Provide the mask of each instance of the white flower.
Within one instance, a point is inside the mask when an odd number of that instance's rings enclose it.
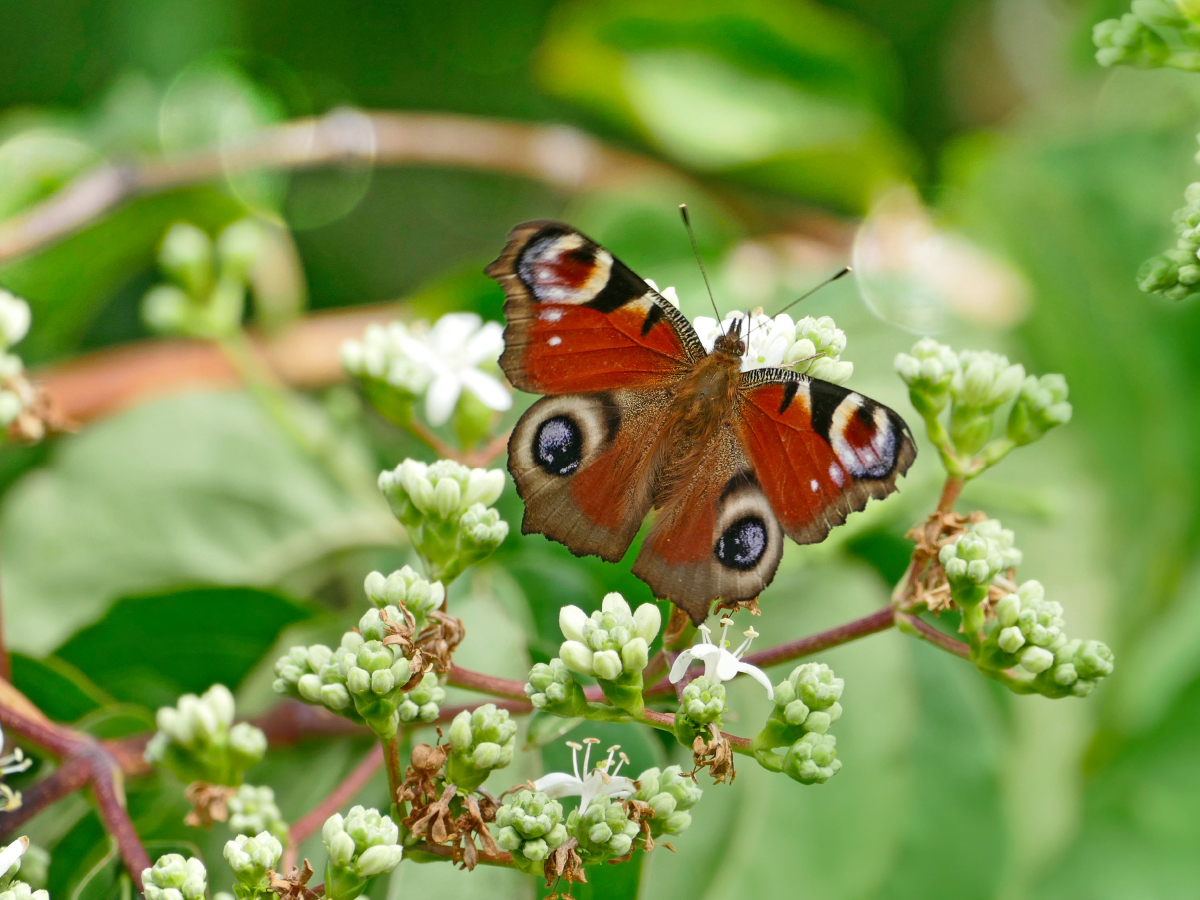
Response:
[[[729,333],[735,322],[740,322],[740,335],[747,348],[740,362],[742,372],[764,367],[790,367],[799,373],[843,385],[853,373],[853,363],[839,359],[846,346],[845,335],[830,317],[806,317],[795,323],[788,314],[780,314],[771,319],[756,308],[751,314],[733,310],[719,323],[712,317],[702,316],[695,319],[694,328],[705,349],[711,352],[719,335]]]
[[[706,625],[700,625],[701,642],[679,654],[671,668],[670,683],[677,683],[684,678],[691,663],[696,660],[702,661],[705,667],[704,675],[713,685],[733,679],[739,672],[748,674],[760,683],[766,690],[769,698],[774,699],[774,689],[767,675],[761,669],[740,660],[758,634],[751,628],[744,632],[746,639],[736,650],[730,652],[726,635],[732,620],[727,617],[722,620],[723,629],[720,644],[713,644],[710,639],[711,631]]]
[[[26,771],[32,764],[33,760],[26,758],[19,747],[6,756],[0,756],[0,774],[12,774]],[[0,754],[3,754],[4,742],[4,737],[2,729],[0,729]]]
[[[348,340],[343,343],[341,353],[343,365],[347,372],[355,377],[379,379],[400,390],[415,396],[423,395],[433,376],[427,366],[410,358],[404,348],[404,342],[412,337],[409,330],[402,322],[393,322],[385,326],[374,324],[368,327],[361,341]]]
[[[27,333],[30,325],[31,317],[30,309],[27,302],[4,289],[0,289],[0,341],[6,347],[18,343]]]
[[[449,420],[463,389],[470,391],[488,408],[504,412],[512,406],[512,399],[508,390],[497,378],[477,368],[482,363],[495,363],[504,347],[502,326],[494,322],[485,323],[475,313],[451,313],[444,316],[424,335],[414,332],[400,340],[400,345],[410,359],[427,367],[433,377],[426,395],[426,417],[431,425],[440,425]]]
[[[587,746],[583,768],[585,776],[581,778],[577,754],[584,746],[568,740],[567,746],[571,747],[573,756],[573,774],[563,773],[550,773],[537,780],[534,785],[535,789],[544,793],[552,799],[570,796],[581,796],[579,814],[583,814],[592,800],[603,794],[618,799],[626,799],[638,791],[635,780],[618,775],[622,765],[629,762],[627,756],[621,752],[619,762],[611,775],[607,771],[614,761],[614,755],[620,749],[618,744],[608,748],[608,758],[598,762],[593,770],[588,771],[591,745],[599,742],[598,738],[585,738],[584,742]]]
[[[671,286],[660,290],[655,282],[651,279],[645,279],[646,282],[652,289],[678,309],[681,305],[675,287]]]
[[[29,847],[29,837],[22,836],[0,851],[0,879],[4,878],[14,866],[18,864],[20,859]]]

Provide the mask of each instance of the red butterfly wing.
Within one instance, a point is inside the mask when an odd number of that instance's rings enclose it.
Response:
[[[896,478],[908,470],[917,453],[909,428],[895,412],[849,389],[780,369],[763,369],[747,373],[742,384],[739,430],[741,438],[759,483],[784,531],[797,543],[815,543],[825,539],[832,527],[843,523],[850,512],[862,510],[871,497],[882,499],[896,489]]]
[[[549,395],[598,392],[622,388],[662,386],[664,380],[679,377],[705,353],[688,320],[612,254],[571,227],[556,222],[538,221],[518,225],[510,232],[504,252],[485,270],[505,289],[506,348],[500,362],[510,381],[520,390]]]

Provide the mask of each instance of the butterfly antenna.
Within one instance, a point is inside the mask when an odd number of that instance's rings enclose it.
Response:
[[[779,310],[776,315],[782,314],[784,312],[817,292],[830,284],[851,273],[852,270],[850,266],[846,266],[833,275],[809,290]]]
[[[715,302],[707,274],[690,221],[686,204],[680,204],[680,213],[689,237],[693,252],[703,277],[718,323],[721,317]]]

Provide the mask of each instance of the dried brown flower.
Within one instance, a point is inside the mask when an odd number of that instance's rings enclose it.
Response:
[[[587,882],[580,857],[575,849],[578,845],[575,838],[571,838],[552,851],[545,861],[543,869],[547,887],[554,891],[545,900],[571,900],[570,884]],[[567,890],[559,893],[556,886],[561,879],[567,881]]]
[[[184,797],[193,806],[184,819],[186,825],[193,827],[210,828],[214,821],[224,822],[228,820],[228,801],[237,794],[237,788],[198,781],[190,784],[185,788]]]
[[[281,876],[274,872],[269,872],[270,888],[280,896],[280,900],[311,900],[318,895],[306,887],[314,872],[309,860],[304,859],[302,867],[293,867],[290,873],[285,877]]]
[[[697,735],[693,743],[693,755],[695,767],[692,776],[701,769],[707,767],[715,783],[732,782],[736,777],[732,746],[728,739],[721,733],[715,723],[710,723],[708,727],[711,737],[706,743],[702,735]]]

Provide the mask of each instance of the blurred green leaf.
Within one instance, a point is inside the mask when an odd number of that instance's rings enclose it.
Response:
[[[38,660],[18,652],[10,656],[12,667],[12,684],[50,718],[60,722],[72,722],[100,707],[115,701],[78,669],[53,654]]]
[[[114,598],[132,593],[167,589],[190,583],[271,585],[303,566],[310,570],[328,555],[358,546],[391,545],[399,539],[399,528],[382,503],[369,507],[353,499],[309,458],[301,455],[251,399],[241,393],[207,393],[176,396],[139,406],[60,442],[48,467],[29,474],[7,494],[0,519],[0,543],[7,549],[3,577],[10,645],[37,654],[57,646],[80,627],[101,618]]]
[[[309,617],[312,609],[280,594],[251,588],[226,588],[208,587],[118,599],[102,621],[81,630],[59,648],[56,655],[84,672],[113,697],[153,709],[173,702],[181,693],[200,693],[217,682],[235,690],[245,675],[273,644],[282,628]]]
[[[539,54],[539,73],[546,90],[585,107],[644,139],[688,167],[851,208],[861,208],[877,185],[903,176],[911,167],[910,152],[887,120],[897,106],[895,74],[886,48],[849,19],[814,4],[765,0],[751,3],[711,0],[688,4],[610,0],[604,3],[568,3],[559,8]]]

